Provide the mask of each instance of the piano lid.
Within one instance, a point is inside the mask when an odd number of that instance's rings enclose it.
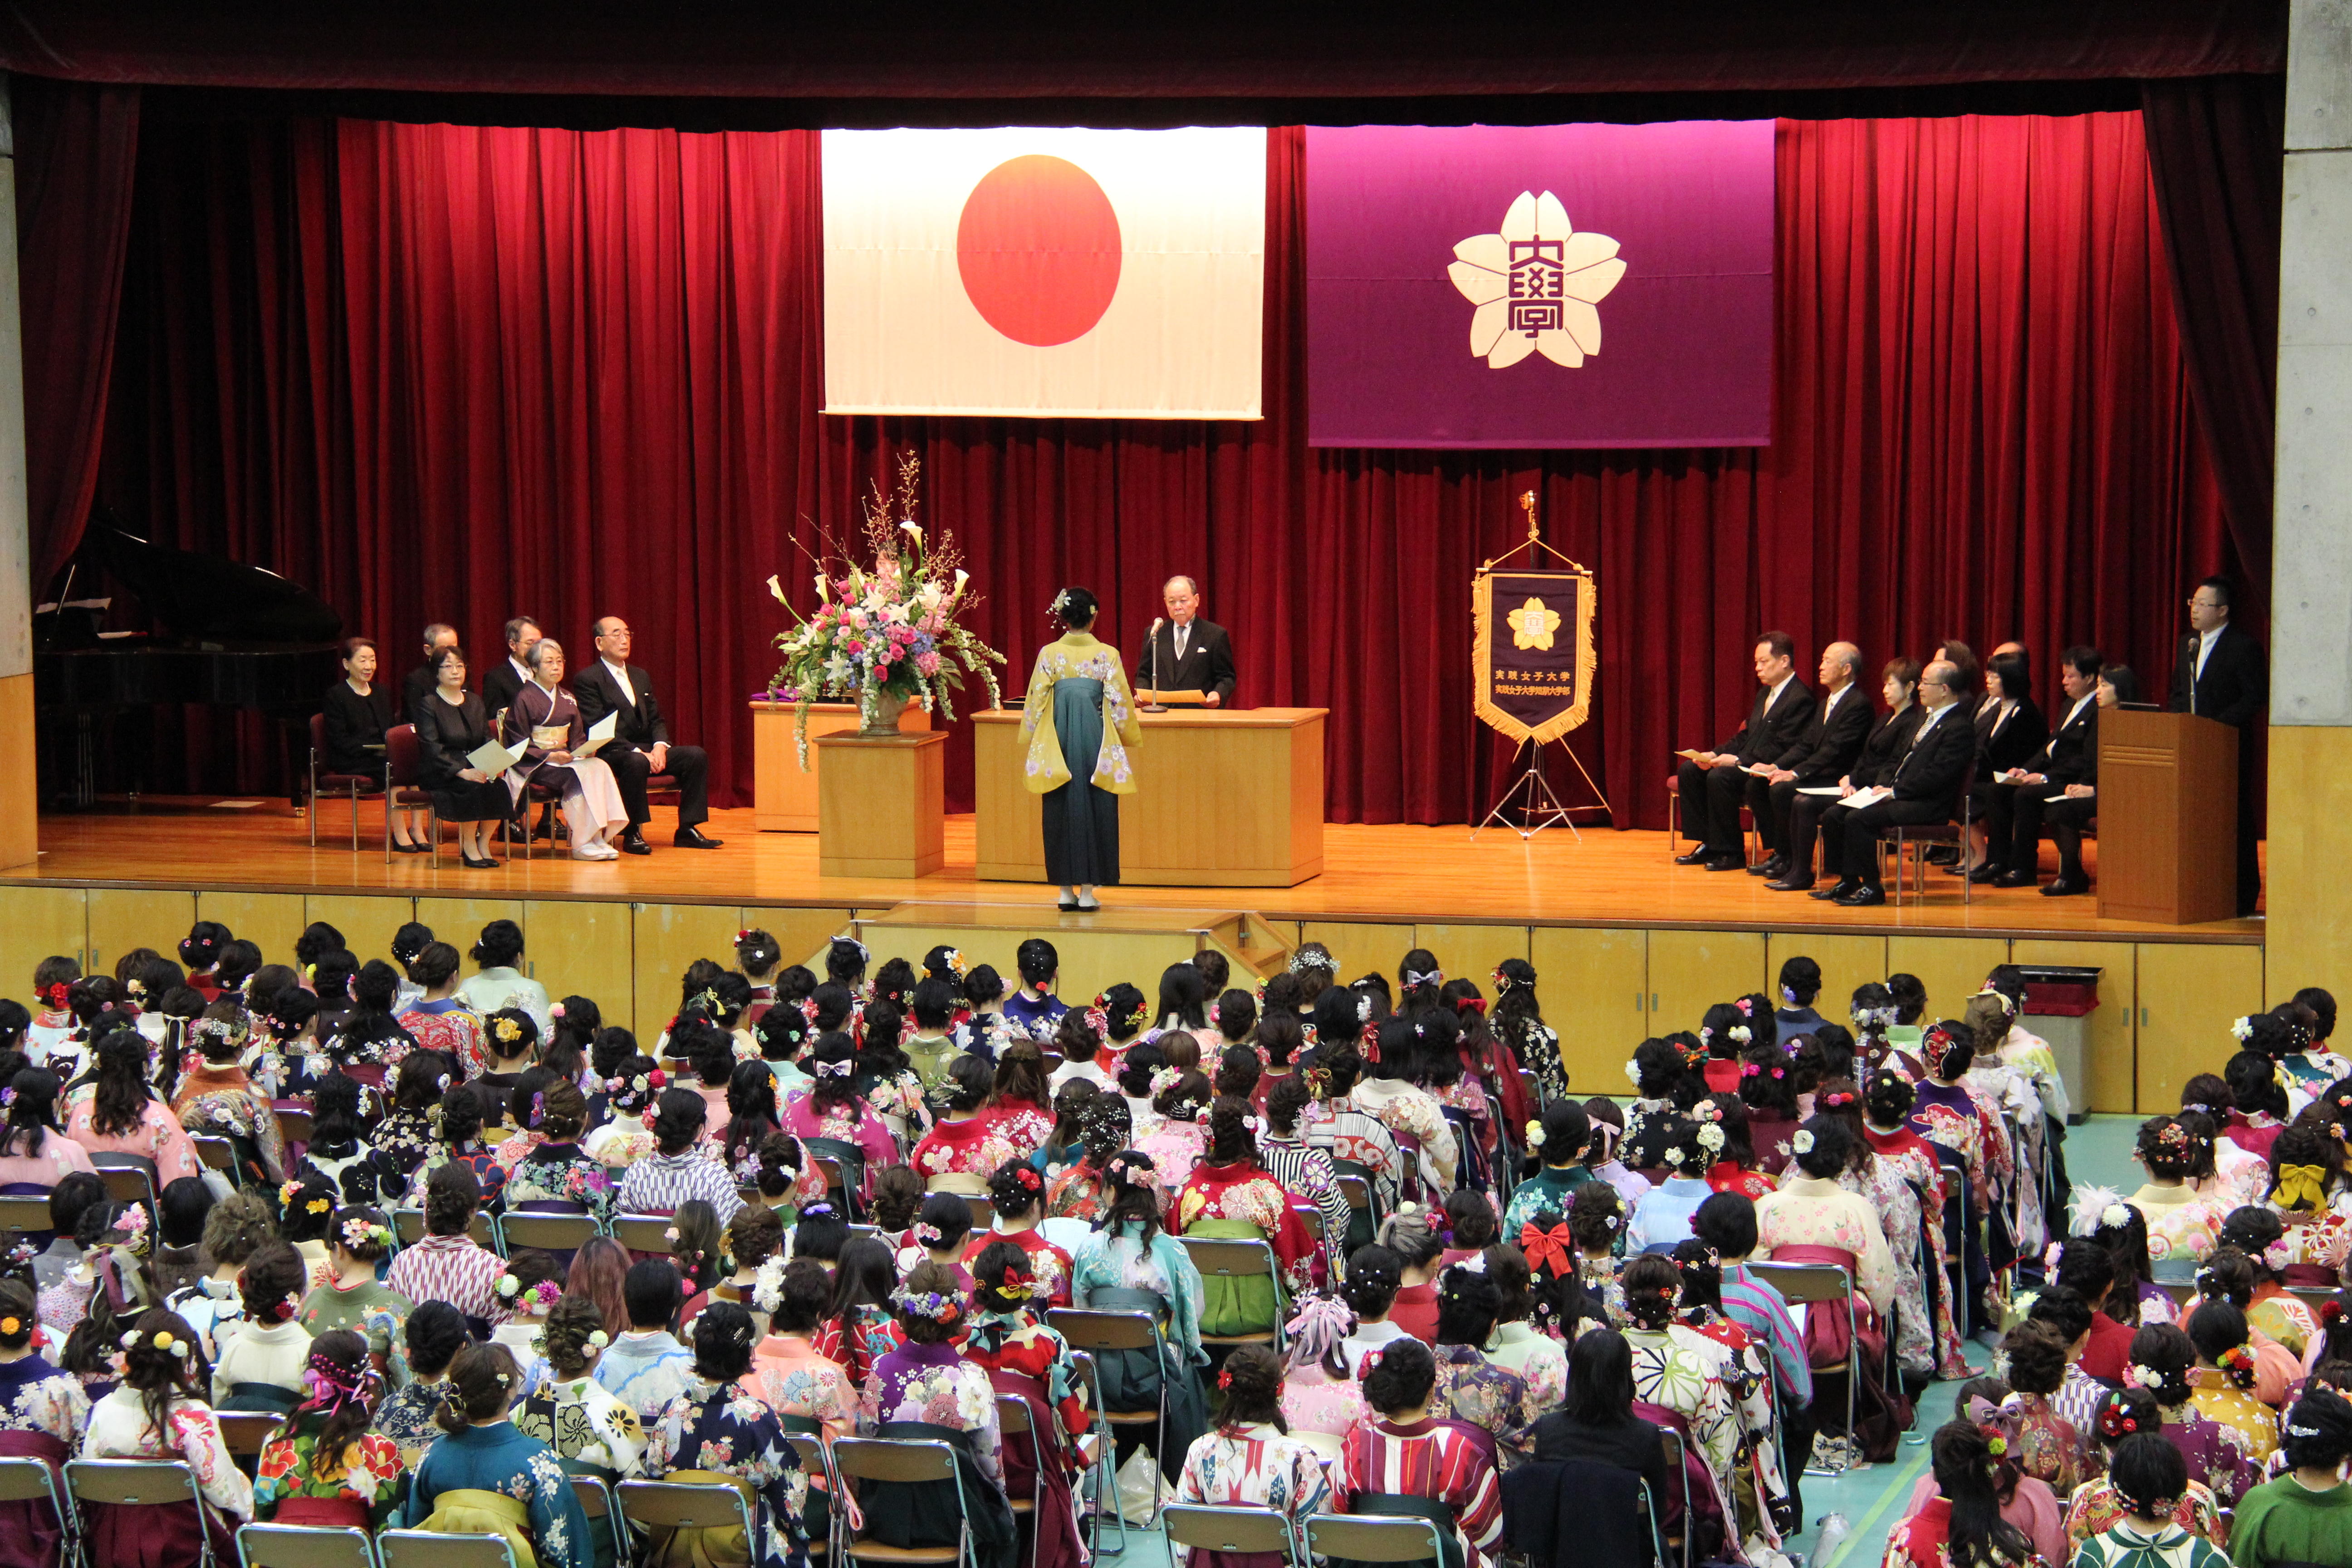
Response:
[[[155,545],[127,531],[92,521],[107,567],[166,631],[193,643],[333,643],[341,637],[342,620],[331,606],[307,589],[269,571],[221,557]]]

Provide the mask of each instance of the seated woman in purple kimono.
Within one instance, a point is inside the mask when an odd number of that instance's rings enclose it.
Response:
[[[89,1405],[79,1379],[55,1367],[33,1350],[30,1341],[37,1325],[34,1292],[28,1269],[0,1280],[0,1458],[35,1458],[46,1463],[62,1490],[62,1465],[73,1457],[88,1423]],[[0,1501],[0,1568],[40,1568],[61,1561],[62,1534],[59,1521],[47,1501]]]

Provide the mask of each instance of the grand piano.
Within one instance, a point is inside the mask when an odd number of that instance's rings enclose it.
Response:
[[[300,585],[259,568],[219,557],[163,547],[93,520],[91,542],[106,572],[149,613],[159,630],[122,635],[100,633],[98,611],[68,602],[36,612],[34,668],[37,710],[70,721],[66,756],[52,756],[47,776],[60,781],[59,804],[87,806],[96,798],[99,742],[114,719],[127,712],[173,705],[196,705],[258,711],[289,727],[306,720],[337,676],[341,619],[332,607]]]

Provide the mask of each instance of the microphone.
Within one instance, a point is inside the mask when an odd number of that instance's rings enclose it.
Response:
[[[1144,712],[1163,712],[1168,710],[1158,701],[1157,673],[1157,637],[1165,623],[1164,617],[1155,617],[1148,633],[1147,648],[1151,679],[1146,686],[1152,695],[1152,700],[1139,706],[1139,710]]]

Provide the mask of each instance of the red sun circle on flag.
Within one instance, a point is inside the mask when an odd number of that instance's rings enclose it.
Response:
[[[979,181],[962,206],[957,235],[958,263],[964,290],[983,319],[1003,334],[1021,343],[1042,347],[1066,343],[1083,336],[1099,321],[1117,292],[1122,261],[1122,239],[1116,212],[1098,183],[1083,168],[1061,157],[1033,153],[1002,162]]]

